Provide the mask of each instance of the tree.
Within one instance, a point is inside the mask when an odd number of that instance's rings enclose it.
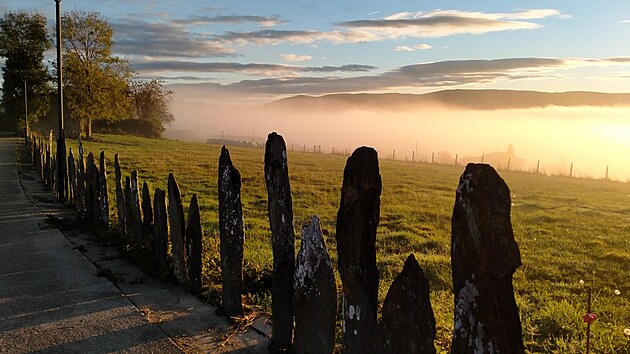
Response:
[[[79,120],[82,130],[88,138],[92,135],[92,122],[101,120],[106,121],[115,121],[128,118],[131,111],[131,101],[129,95],[127,82],[133,71],[125,59],[113,56],[111,52],[113,29],[98,12],[70,11],[62,15],[62,29],[64,45],[64,88],[71,117]]]
[[[44,52],[51,47],[51,40],[47,31],[45,17],[38,13],[16,12],[7,12],[0,20],[0,56],[6,58],[2,68],[3,74],[2,95],[2,107],[3,119],[12,120],[4,123],[5,127],[11,126],[17,128],[23,128],[23,119],[25,112],[25,94],[28,98],[28,122],[35,122],[49,111],[50,103],[50,94],[51,90],[50,79],[47,68],[44,64]]]
[[[165,125],[169,125],[175,120],[170,108],[173,91],[166,88],[160,80],[156,79],[148,81],[134,81],[130,82],[130,89],[134,110],[134,119],[140,120],[147,129],[147,136],[160,136],[165,129]]]

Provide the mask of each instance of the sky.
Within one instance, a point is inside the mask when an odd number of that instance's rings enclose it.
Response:
[[[319,95],[332,93],[379,92],[421,93],[454,88],[480,88],[552,91],[577,91],[630,92],[630,2],[614,0],[586,1],[395,1],[349,0],[312,2],[279,0],[181,1],[141,0],[62,0],[62,11],[83,10],[100,12],[114,28],[114,53],[127,58],[141,77],[160,77],[189,100],[226,102],[230,104],[262,103],[297,94]],[[55,4],[54,0],[1,0],[0,11],[37,11],[45,15],[53,27]]]

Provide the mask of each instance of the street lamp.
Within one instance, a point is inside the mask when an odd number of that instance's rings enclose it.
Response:
[[[56,4],[56,26],[57,48],[57,70],[58,78],[57,82],[58,86],[59,129],[58,131],[57,150],[57,164],[58,168],[57,173],[57,197],[59,201],[64,202],[66,201],[67,172],[66,161],[66,150],[64,128],[63,105],[63,91],[62,52],[61,16],[60,11],[60,4],[61,0],[54,0]]]

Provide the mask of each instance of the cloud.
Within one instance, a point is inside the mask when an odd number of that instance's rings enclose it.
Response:
[[[340,66],[332,66],[312,67],[296,66],[277,64],[251,63],[246,64],[231,62],[201,62],[179,61],[155,61],[151,62],[134,63],[133,66],[137,71],[154,73],[165,72],[193,72],[206,73],[210,72],[227,73],[235,73],[256,76],[279,77],[293,77],[300,76],[300,73],[321,73],[344,72],[366,72],[377,68],[372,66],[352,64]]]
[[[119,54],[154,57],[185,57],[190,58],[235,56],[234,50],[213,38],[188,31],[181,26],[171,23],[154,23],[131,18],[115,20],[111,22],[114,29],[114,51]]]
[[[238,15],[232,15],[228,16],[224,15],[210,17],[208,16],[195,16],[185,19],[179,19],[171,21],[175,24],[180,25],[201,25],[221,23],[233,24],[250,23],[255,23],[262,27],[272,27],[287,23],[289,21],[283,20],[276,16],[264,17],[266,16]]]
[[[630,20],[622,20],[619,22],[624,23],[630,23]]]
[[[427,50],[433,48],[431,45],[425,44],[420,44],[412,47],[406,46],[397,46],[394,50],[394,51],[401,52],[412,52],[418,50]]]
[[[280,56],[284,61],[289,62],[296,62],[307,61],[312,60],[312,57],[308,55],[287,54],[281,54]]]
[[[401,12],[379,19],[349,21],[338,23],[342,28],[357,29],[369,32],[380,38],[428,38],[449,36],[459,34],[481,34],[491,32],[511,30],[535,29],[541,27],[540,24],[528,21],[555,16],[564,17],[558,10],[548,9],[536,9],[512,13],[493,13],[473,12],[454,10],[438,10],[426,12]]]

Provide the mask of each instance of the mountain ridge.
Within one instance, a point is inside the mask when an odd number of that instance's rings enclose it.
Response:
[[[479,89],[481,90],[455,89],[438,91],[423,94],[379,93],[332,94],[319,96],[298,95],[274,101],[264,107],[271,108],[326,110],[353,109],[388,110],[400,110],[432,105],[437,105],[455,108],[477,110],[489,110],[542,108],[551,106],[572,107],[588,106],[601,107],[630,107],[630,93],[609,93],[585,91],[552,92],[517,90]]]

